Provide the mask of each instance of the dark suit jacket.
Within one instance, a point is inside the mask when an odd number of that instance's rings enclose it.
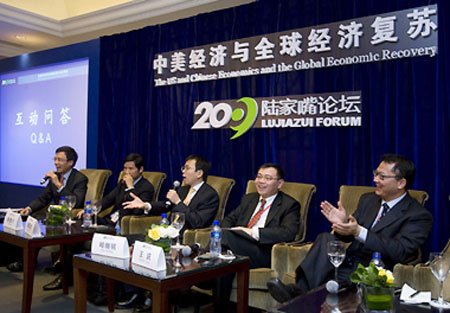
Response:
[[[300,204],[294,199],[283,192],[279,191],[271,206],[264,227],[259,229],[260,238],[258,242],[249,236],[240,234],[234,231],[225,229],[223,231],[222,245],[224,249],[231,249],[235,254],[249,256],[252,268],[266,267],[270,267],[271,261],[271,250],[274,243],[284,242],[294,240],[299,228],[299,224]],[[223,220],[221,227],[226,228],[237,226],[247,226],[255,209],[258,205],[259,197],[259,193],[252,193],[243,196],[241,204]]]
[[[76,196],[76,202],[75,207],[80,208],[84,206],[85,196],[87,190],[87,186],[88,178],[83,174],[75,169],[73,169],[68,179],[64,188],[58,193],[56,186],[49,181],[43,192],[39,197],[32,201],[29,205],[33,213],[39,210],[52,203],[58,204],[61,196],[65,196],[72,195]],[[60,175],[57,174],[59,179]]]
[[[361,226],[367,228],[368,232],[365,244],[361,243],[352,236],[341,236],[337,234],[333,236],[329,233],[320,234],[313,245],[305,259],[297,269],[297,284],[301,286],[301,278],[305,277],[309,288],[314,288],[326,282],[334,268],[328,260],[327,251],[327,242],[336,238],[346,242],[352,242],[347,250],[344,262],[339,268],[339,272],[341,279],[349,280],[349,276],[356,268],[359,263],[365,266],[369,265],[373,252],[377,251],[381,253],[381,256],[386,268],[392,270],[395,263],[404,262],[416,252],[425,241],[432,227],[432,217],[430,213],[408,194],[399,202],[376,224],[374,228],[370,229],[376,217],[381,205],[381,198],[374,193],[369,193],[361,196],[357,209],[353,215]]]
[[[359,261],[367,266],[372,258],[372,253],[376,251],[380,252],[386,268],[392,269],[395,264],[403,262],[415,254],[427,238],[431,229],[433,220],[431,213],[422,206],[408,194],[398,203],[377,223],[373,229],[370,228],[376,217],[381,204],[381,198],[374,193],[369,193],[361,196],[357,210],[354,215],[360,225],[368,229],[366,242],[363,244],[353,238],[340,238],[347,241],[351,239],[353,242],[348,250],[356,256]]]
[[[150,212],[151,215],[158,215],[162,213],[170,211],[175,212],[181,212],[185,214],[185,225],[181,232],[183,233],[185,229],[205,228],[211,225],[219,207],[219,197],[215,189],[206,183],[204,183],[191,200],[187,207],[183,202],[188,193],[190,186],[183,186],[178,189],[177,192],[181,200],[180,204],[174,205],[166,206],[165,202],[161,201],[156,203],[152,203],[152,208]]]
[[[293,198],[279,190],[277,197],[274,200],[268,214],[264,228],[259,228],[260,237],[259,244],[264,245],[272,245],[279,242],[286,242],[294,240],[299,228],[299,224],[300,204]],[[243,196],[242,200],[239,206],[224,219],[222,223],[222,227],[247,226],[254,211],[258,204],[259,198],[259,193],[252,193]]]
[[[143,202],[150,202],[153,198],[154,192],[154,188],[152,184],[146,179],[143,176],[135,185],[132,189],[125,191],[126,185],[120,182],[115,189],[111,191],[108,195],[103,198],[101,202],[102,206],[102,210],[106,209],[113,205],[114,206],[110,214],[119,211],[120,220],[123,216],[130,215],[143,215],[143,209],[123,209],[122,203],[125,201],[131,201],[133,200],[129,194],[132,193],[140,198]]]

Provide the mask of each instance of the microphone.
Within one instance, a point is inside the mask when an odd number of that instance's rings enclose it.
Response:
[[[339,287],[339,283],[333,280],[331,280],[326,283],[326,289],[329,293],[333,293],[334,294],[338,293]]]
[[[49,176],[45,176],[42,180],[41,178],[40,185],[41,185],[45,183],[46,181],[50,179],[50,177]]]
[[[173,188],[171,189],[177,190],[180,185],[180,182],[177,180],[176,179],[173,183]],[[167,208],[172,204],[168,199],[165,203],[166,208]]]
[[[181,251],[184,257],[185,256],[189,256],[193,253],[197,252],[199,250],[200,246],[198,243],[193,244],[195,245],[187,246],[183,246],[183,247]]]

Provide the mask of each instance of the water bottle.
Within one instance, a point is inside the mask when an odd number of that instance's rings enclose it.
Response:
[[[83,223],[82,227],[90,227],[92,223],[92,210],[91,201],[87,201],[85,207],[84,206]]]
[[[170,223],[168,219],[167,218],[167,213],[162,213],[161,216],[161,220],[160,225],[170,225]]]
[[[372,263],[376,266],[382,268],[385,266],[381,258],[381,253],[379,252],[374,252],[371,259],[370,263]]]
[[[218,220],[214,220],[213,225],[211,232],[210,247],[210,253],[220,255],[221,253],[221,248],[222,250],[221,244],[222,232],[220,227],[219,226],[219,222]]]
[[[66,205],[65,197],[64,196],[60,197],[59,204],[59,205],[63,206]]]

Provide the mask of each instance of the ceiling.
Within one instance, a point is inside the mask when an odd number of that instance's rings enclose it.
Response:
[[[130,31],[150,25],[160,24],[183,18],[253,2],[257,0],[0,0],[0,59],[85,41],[97,38],[101,36]]]

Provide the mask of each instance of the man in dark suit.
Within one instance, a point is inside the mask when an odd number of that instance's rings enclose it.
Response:
[[[391,270],[396,263],[403,262],[415,255],[428,236],[432,226],[432,215],[414,199],[410,197],[407,191],[413,183],[415,174],[415,167],[412,162],[398,155],[388,154],[382,157],[382,161],[374,172],[375,192],[361,196],[357,210],[347,218],[345,210],[339,202],[336,208],[326,201],[321,203],[322,213],[332,224],[334,234],[326,233],[319,235],[305,259],[296,270],[296,285],[284,285],[278,280],[270,280],[268,284],[269,292],[278,302],[284,302],[295,296],[321,285],[331,278],[334,268],[328,260],[327,251],[327,243],[332,240],[340,240],[351,243],[347,250],[344,262],[339,268],[338,280],[348,283],[350,274],[355,270],[359,263],[365,266],[369,265],[373,252],[380,252],[386,268]]]
[[[219,198],[217,193],[214,188],[207,184],[206,180],[211,167],[210,163],[205,159],[198,155],[191,155],[186,158],[185,165],[181,168],[183,175],[183,186],[175,190],[173,189],[169,190],[166,197],[170,203],[162,201],[151,203],[132,195],[134,201],[129,201],[124,203],[125,208],[144,209],[144,213],[150,215],[159,215],[168,211],[175,212],[180,212],[185,214],[185,224],[181,232],[182,234],[185,229],[201,228],[206,227],[211,225],[219,206]]]
[[[99,218],[98,223],[112,226],[116,225],[120,226],[119,222],[123,216],[132,215],[141,215],[145,212],[141,209],[127,209],[121,204],[126,201],[132,200],[130,193],[138,196],[145,201],[152,201],[154,194],[154,186],[146,179],[141,175],[144,170],[144,160],[142,156],[135,153],[130,153],[124,160],[124,164],[123,168],[124,176],[114,190],[113,190],[101,200],[102,210],[109,208],[110,206],[114,206],[110,215],[106,216],[103,218]],[[80,218],[83,211],[79,213]]]
[[[224,228],[223,233],[222,245],[224,249],[228,248],[236,254],[250,256],[251,268],[266,267],[270,267],[270,259],[271,249],[274,244],[280,242],[286,242],[294,240],[298,231],[299,223],[300,205],[296,200],[279,190],[282,186],[284,182],[284,172],[278,165],[268,163],[261,166],[255,179],[255,185],[258,192],[244,195],[240,205],[224,219],[221,225]],[[247,235],[242,237],[242,232]]]
[[[76,151],[72,148],[68,146],[63,146],[56,149],[54,160],[56,171],[51,170],[44,175],[45,179],[50,181],[45,188],[41,195],[34,200],[26,207],[20,213],[24,215],[29,215],[30,213],[35,217],[39,219],[45,217],[46,212],[42,210],[48,205],[53,203],[58,204],[61,197],[72,195],[76,197],[76,203],[75,207],[82,207],[84,203],[88,180],[86,176],[78,171],[74,167],[78,158]],[[21,260],[7,265],[7,268],[11,271],[18,272],[23,270],[23,265]]]

